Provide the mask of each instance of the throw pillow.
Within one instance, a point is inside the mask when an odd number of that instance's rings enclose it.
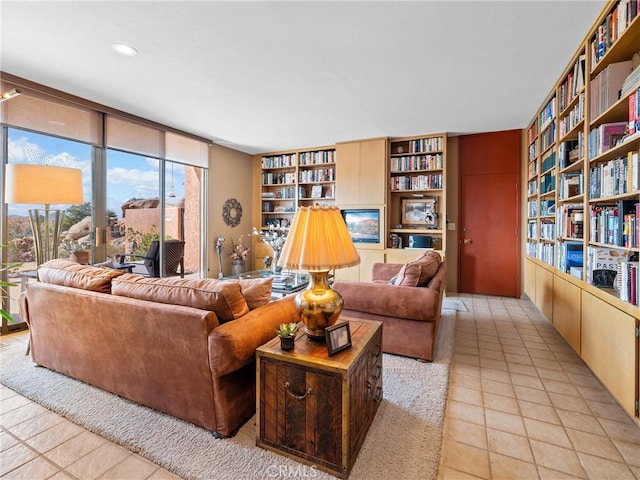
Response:
[[[266,278],[240,279],[239,281],[241,292],[245,299],[250,310],[253,310],[265,304],[270,303],[273,277]]]
[[[421,273],[421,266],[415,263],[411,263],[403,266],[397,275],[397,279],[395,285],[400,286],[407,286],[416,287],[420,279]]]
[[[421,275],[417,286],[426,286],[436,273],[441,262],[441,258],[437,251],[427,251],[411,263],[416,264],[421,266]]]
[[[398,279],[398,275],[396,274],[389,280],[388,284],[391,285],[396,285],[397,279]]]
[[[84,265],[69,261],[60,259],[55,259],[42,264],[38,269],[38,277],[41,282],[59,285],[104,293],[111,293],[112,280],[125,272],[111,269],[100,268],[89,265]]]
[[[207,278],[203,279],[151,278],[135,274],[123,274],[112,285],[112,294],[169,304],[188,306],[215,312],[221,323],[239,318],[249,312],[249,308],[241,292],[240,283]]]

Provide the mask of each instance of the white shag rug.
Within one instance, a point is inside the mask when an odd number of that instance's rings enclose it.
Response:
[[[81,426],[131,450],[185,479],[240,480],[274,478],[296,478],[333,479],[332,475],[255,446],[256,433],[255,417],[249,420],[233,438],[221,440],[215,438],[205,429],[137,404],[34,364],[20,349],[11,349],[1,355],[0,383],[10,388]],[[442,444],[442,431],[448,384],[449,366],[452,355],[456,316],[455,311],[443,310],[433,363],[423,363],[408,358],[383,354],[383,383],[384,397],[349,478],[366,480],[387,478],[432,480],[436,478]]]

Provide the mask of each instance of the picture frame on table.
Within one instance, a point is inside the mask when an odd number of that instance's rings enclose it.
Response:
[[[349,323],[347,321],[325,328],[325,336],[327,347],[328,355],[331,356],[352,346]]]
[[[403,225],[421,225],[431,229],[438,229],[437,199],[432,197],[428,198],[405,198],[401,199],[401,219]]]

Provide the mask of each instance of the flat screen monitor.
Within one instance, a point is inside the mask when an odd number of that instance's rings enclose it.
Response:
[[[349,232],[354,243],[380,243],[380,209],[343,209],[341,211]]]

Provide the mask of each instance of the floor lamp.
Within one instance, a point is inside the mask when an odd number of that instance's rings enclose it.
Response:
[[[6,164],[6,203],[43,204],[43,209],[30,209],[29,213],[33,232],[37,266],[49,260],[57,258],[64,215],[64,210],[51,209],[49,205],[62,204],[83,204],[82,173],[80,169],[44,165],[22,164]]]

